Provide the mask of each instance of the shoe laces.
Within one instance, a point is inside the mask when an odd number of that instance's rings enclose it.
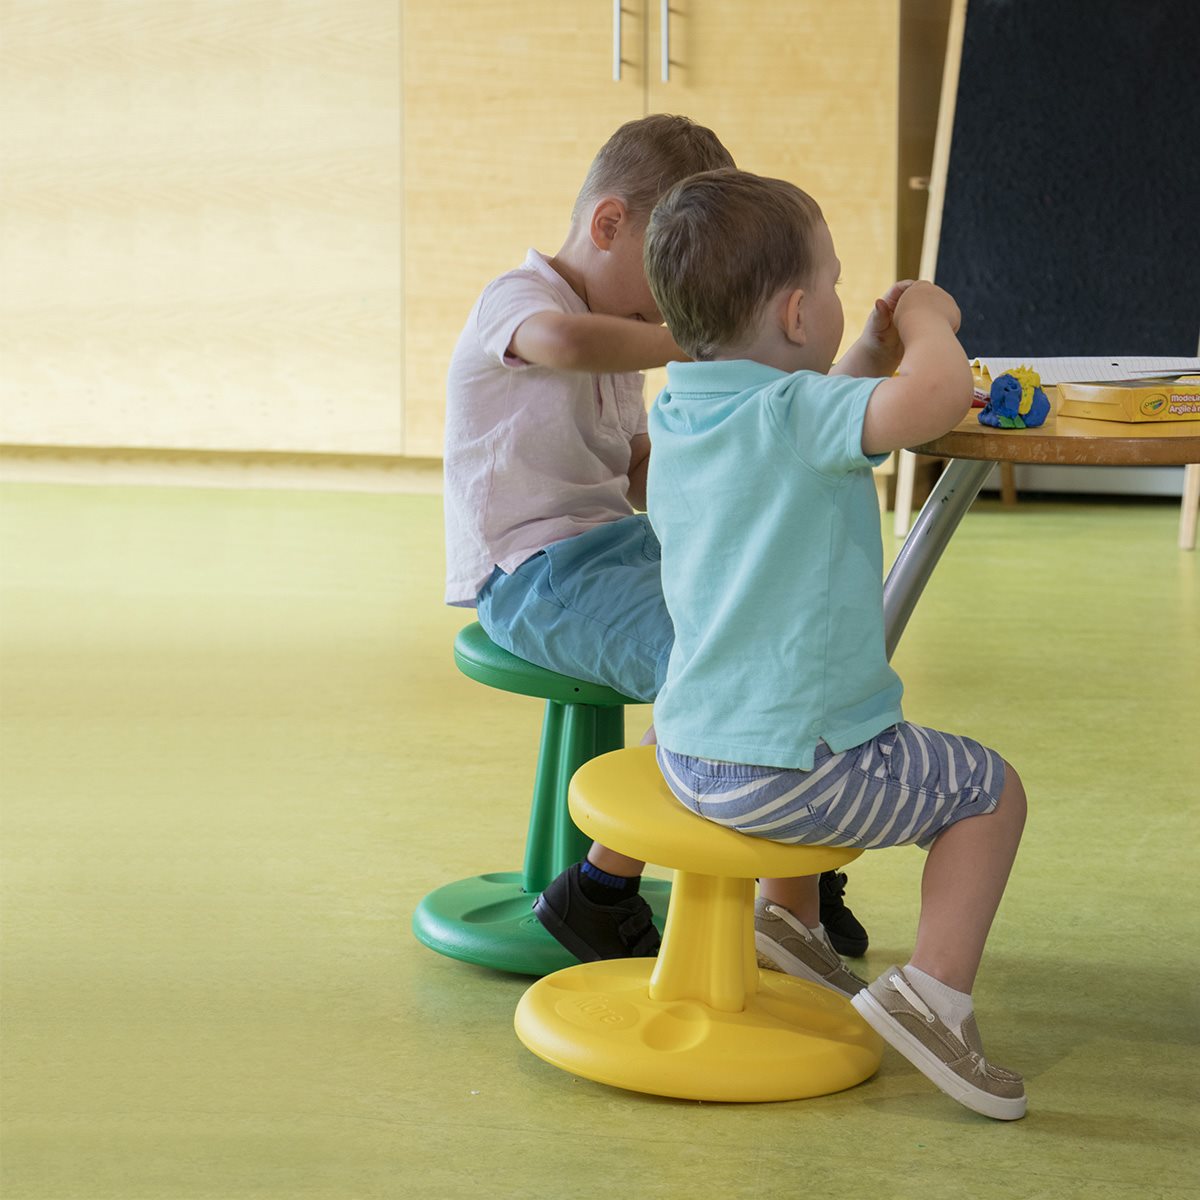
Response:
[[[793,931],[801,937],[806,942],[811,944],[819,942],[814,933],[790,912],[776,905],[768,903],[766,907],[767,912],[781,920]]]
[[[919,995],[901,974],[897,972],[892,974],[889,978],[889,984],[903,996],[910,1006],[919,1011],[926,1021],[931,1024],[936,1020],[936,1016]]]
[[[788,911],[768,902],[766,911],[782,921],[789,929],[804,940],[810,950],[814,951],[825,967],[825,978],[831,978],[839,969],[865,987],[865,981],[859,980],[849,968],[827,938],[823,938]]]
[[[912,1007],[922,1014],[927,1023],[932,1024],[938,1019],[935,1014],[902,975],[895,973],[889,977],[889,984],[901,994]],[[969,1061],[970,1059],[975,1075],[988,1075],[988,1063],[983,1054],[967,1046]],[[952,1032],[947,1027],[947,1032]],[[957,1040],[962,1041],[961,1036]]]

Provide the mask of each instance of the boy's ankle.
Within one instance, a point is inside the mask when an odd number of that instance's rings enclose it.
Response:
[[[971,994],[959,991],[910,963],[903,967],[904,976],[947,1028],[961,1038],[962,1023],[973,1013],[973,1000]]]
[[[605,905],[612,905],[639,893],[641,875],[632,877],[618,876],[604,871],[585,859],[581,865],[579,879],[580,889],[586,899],[596,904]]]

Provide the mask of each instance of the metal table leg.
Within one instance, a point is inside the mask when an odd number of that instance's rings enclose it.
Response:
[[[963,516],[973,502],[994,465],[991,461],[954,459],[942,474],[920,513],[885,581],[884,598],[885,648],[890,660],[915,606],[936,564]]]

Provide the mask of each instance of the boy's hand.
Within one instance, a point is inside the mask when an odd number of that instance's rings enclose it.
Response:
[[[895,371],[903,355],[903,344],[894,319],[895,311],[902,298],[914,285],[912,280],[904,280],[893,284],[884,297],[876,300],[872,311],[868,318],[862,335],[829,373],[863,377],[886,377]]]
[[[929,282],[917,282],[907,286],[899,296],[892,315],[892,325],[903,343],[903,355],[896,374],[877,384],[870,398],[863,424],[862,447],[865,454],[874,455],[927,442],[953,428],[969,412],[973,391],[971,368],[956,335],[961,317],[958,306],[949,293]]]
[[[893,325],[898,328],[913,318],[915,314],[940,316],[948,322],[953,332],[957,332],[961,323],[961,313],[952,296],[937,285],[927,281],[918,281],[905,287],[893,307]]]
[[[894,315],[898,304],[902,297],[913,285],[914,281],[904,280],[893,284],[884,297],[877,299],[864,329],[863,338],[872,342],[880,356],[894,359],[891,369],[894,370],[902,354],[902,343],[894,322]]]

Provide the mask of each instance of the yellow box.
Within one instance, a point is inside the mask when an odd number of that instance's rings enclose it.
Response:
[[[1200,420],[1200,376],[1189,376],[1172,379],[1145,380],[1099,384],[1061,383],[1057,385],[1059,396],[1058,415],[1124,422],[1153,422],[1187,420]]]

